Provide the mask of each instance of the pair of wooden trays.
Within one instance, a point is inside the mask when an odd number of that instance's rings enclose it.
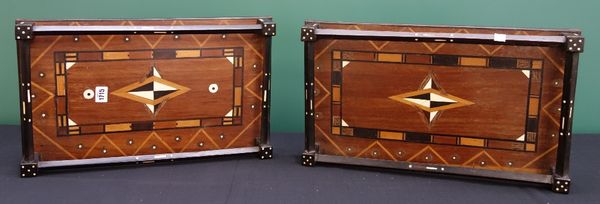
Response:
[[[578,30],[557,30],[345,23],[307,21],[300,31],[305,51],[305,120],[306,142],[301,164],[309,166],[324,162],[485,177],[550,184],[554,192],[569,193],[569,158],[575,86],[579,53],[583,51],[583,38]],[[277,27],[270,17],[232,18],[117,20],[17,20],[15,28],[18,52],[22,146],[21,177],[36,176],[42,168],[50,168],[116,163],[138,163],[254,152],[261,159],[272,159],[269,130],[271,87],[271,43]]]

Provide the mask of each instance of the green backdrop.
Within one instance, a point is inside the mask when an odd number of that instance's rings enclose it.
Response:
[[[295,0],[221,0],[217,1],[197,0],[32,0],[3,0],[0,4],[0,97],[0,124],[18,124],[18,102],[16,52],[13,32],[14,18],[50,19],[75,18],[155,18],[272,15],[277,24],[278,32],[273,42],[272,130],[282,132],[303,132],[303,48],[299,38],[299,28],[305,19],[366,22],[463,25],[562,28],[581,28],[586,36],[585,53],[581,56],[574,126],[576,133],[585,133],[600,132],[600,126],[596,122],[600,113],[600,108],[594,108],[600,99],[595,88],[599,86],[600,42],[596,37],[600,35],[600,26],[596,23],[600,17],[600,1],[594,0],[507,0],[497,1],[475,0],[403,0]]]

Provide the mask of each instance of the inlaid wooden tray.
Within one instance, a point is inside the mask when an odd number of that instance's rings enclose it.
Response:
[[[20,95],[23,145],[22,177],[35,176],[41,168],[110,163],[143,162],[207,156],[258,152],[260,158],[267,159],[272,157],[269,141],[270,53],[271,37],[275,35],[275,26],[270,17],[243,18],[112,20],[16,20],[15,32],[18,48]]]
[[[301,31],[301,39],[305,45],[306,130],[306,150],[303,155],[302,164],[311,166],[318,162],[340,163],[453,174],[460,174],[553,184],[553,191],[568,193],[570,180],[568,173],[572,115],[578,56],[583,50],[583,38],[578,30],[558,30],[440,26],[400,25],[320,22],[307,21]]]

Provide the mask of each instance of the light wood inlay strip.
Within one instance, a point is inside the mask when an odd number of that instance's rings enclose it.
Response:
[[[146,136],[146,138],[140,145],[133,154],[133,155],[137,155],[139,152],[146,144],[154,134],[154,132],[153,132],[149,134],[147,138]]]
[[[548,118],[558,127],[560,127],[560,124],[558,120],[554,117],[552,115],[550,112],[548,112],[547,108],[552,105],[558,100],[561,99],[562,95],[563,94],[559,94],[549,102],[544,106],[543,105],[542,111],[547,114]]]
[[[449,164],[439,153],[429,146],[426,146],[426,147],[422,149],[407,160],[405,160],[409,162],[415,159],[420,155],[426,151],[429,150],[435,155],[445,164]]]
[[[76,157],[59,144],[53,140],[44,133],[39,129],[35,126],[32,126],[34,130],[35,130],[43,137],[47,140],[49,141],[58,148],[65,153],[70,157],[73,159],[77,159]]]
[[[322,90],[326,93],[320,100],[315,103],[314,107],[317,108],[330,94],[330,93],[326,87],[325,89],[325,87],[316,77],[315,79],[314,78],[315,82],[315,83],[321,87],[321,91]]]
[[[200,132],[204,130],[203,129],[199,129],[199,130],[195,132],[193,136],[185,145],[181,150],[180,152],[184,152],[189,146],[190,144],[194,142]]]
[[[460,57],[460,65],[467,66],[472,66],[487,67],[487,60],[486,58],[470,57]]]
[[[332,127],[332,134],[339,135],[340,135],[340,128],[338,127]]]
[[[65,76],[56,76],[57,90],[57,95],[60,96],[64,96],[65,94]]]
[[[529,115],[538,115],[538,113],[539,99],[537,98],[530,98],[529,111]]]
[[[196,120],[198,119],[194,120],[180,120],[176,122],[176,127],[196,127],[200,126],[200,120]]]
[[[400,140],[404,140],[404,133],[398,132],[392,132],[384,131],[380,131],[380,138],[383,139]]]
[[[161,136],[157,134],[159,133],[153,132],[154,137],[156,137],[159,141],[160,142],[172,153],[175,153],[175,151],[160,137]]]
[[[534,69],[541,69],[543,64],[543,61],[541,60],[533,60],[532,63],[531,67]]]
[[[338,41],[339,40],[334,40],[332,41],[323,49],[322,50],[320,53],[316,54],[314,58],[315,60],[317,59],[328,50],[329,50],[329,49],[332,45]],[[354,26],[352,25],[351,25],[346,28],[346,29],[350,29]],[[359,29],[360,31],[360,28]]]
[[[199,50],[177,50],[176,53],[176,58],[193,58],[200,57],[201,55],[201,51]]]
[[[345,152],[328,136],[319,126],[315,124],[315,127],[330,143],[331,144],[344,156],[347,156]]]
[[[30,67],[34,67],[46,54],[63,36],[58,36],[42,53],[31,63]]]
[[[26,105],[24,101],[22,101],[22,107],[21,105],[22,109],[22,114],[26,114]]]
[[[403,55],[402,54],[398,54],[382,53],[378,53],[378,61],[383,62],[403,62],[402,57],[403,59]]]
[[[564,66],[560,66],[562,65],[556,62],[543,48],[539,47],[538,48],[538,49],[546,58],[547,59],[552,63],[557,70],[561,72],[561,74],[564,74]]]
[[[530,143],[526,144],[526,151],[535,151],[535,144],[531,144]]]
[[[434,148],[429,147],[429,148],[433,154],[437,156],[443,163],[447,165],[449,164],[438,152],[433,149]]]
[[[257,56],[258,57],[262,60],[264,59],[263,55],[251,44],[241,35],[243,34],[238,34],[236,35],[245,42],[248,46]],[[230,25],[228,21],[226,20],[224,20],[221,24]]]
[[[119,60],[128,59],[130,58],[129,55],[131,53],[127,52],[103,52],[103,59],[106,60]]]
[[[378,140],[377,142],[378,145],[392,160],[397,161],[398,161],[389,150],[382,145]]]
[[[252,79],[248,82],[247,83],[245,86],[245,88],[250,94],[254,96],[260,100],[262,100],[262,97],[257,94],[250,89],[249,86],[255,81],[263,75],[263,72],[262,71],[260,72]]]
[[[41,90],[46,93],[52,97],[55,95],[51,92],[42,87],[34,82],[31,82],[31,84],[32,86]]]
[[[331,100],[336,101],[340,101],[341,97],[341,93],[340,93],[341,91],[339,87],[333,87],[333,91],[332,89],[333,95],[333,99]]]
[[[484,147],[485,141],[484,139],[469,138],[461,137],[460,140],[460,144],[462,145],[469,146]]]
[[[341,52],[339,51],[334,51],[333,54],[333,59],[341,59]]]
[[[250,128],[260,117],[261,119],[262,113],[259,113],[257,117],[256,117],[241,131],[240,132],[237,136],[232,139],[225,147],[225,148],[229,148],[230,146],[234,144],[234,143],[240,136],[246,132],[248,128]]]
[[[112,145],[124,156],[128,155],[117,145],[105,135],[102,135],[102,139],[103,138],[106,140]]]
[[[102,137],[99,137],[94,143],[88,150],[84,155],[82,158],[84,159],[88,157],[89,155],[95,148],[100,142],[102,139]]]
[[[131,130],[131,123],[121,123],[119,124],[111,124],[105,125],[105,131],[108,132],[124,131],[128,131]]]
[[[221,149],[220,145],[219,145],[209,136],[207,132],[203,129],[202,132],[210,142],[214,145],[219,149]]]
[[[241,95],[241,87],[235,87],[234,92],[234,97],[235,95],[234,101],[234,105],[236,106],[241,105],[241,99],[242,101],[241,97],[242,93]]]
[[[360,152],[354,157],[358,157],[360,156],[370,149],[371,148],[377,144],[376,140],[375,142],[372,143],[366,147]]]
[[[465,166],[472,162],[476,159],[483,155],[485,155],[496,165],[500,168],[502,169],[502,166],[490,155],[485,151],[481,151],[481,152],[472,157],[461,165]]]
[[[548,154],[554,150],[558,147],[558,144],[555,145],[544,152],[526,164],[522,167],[520,168],[526,168],[528,167],[535,162]]]
[[[429,149],[429,146],[426,146],[426,147],[422,149],[416,153],[408,159],[406,161],[410,162],[411,161],[413,160],[428,149]]]

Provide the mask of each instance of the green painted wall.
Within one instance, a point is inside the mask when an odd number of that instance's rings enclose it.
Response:
[[[600,125],[597,125],[600,108],[594,108],[600,100],[600,96],[596,90],[600,84],[595,80],[600,80],[600,39],[600,26],[592,19],[600,20],[600,1],[592,0],[575,0],[571,1],[557,0],[506,0],[500,1],[468,0],[440,1],[430,0],[367,0],[222,0],[218,1],[198,0],[15,0],[3,0],[0,4],[0,94],[0,124],[18,124],[18,103],[16,53],[15,43],[13,39],[13,23],[15,18],[53,19],[72,18],[155,18],[272,15],[278,25],[278,33],[273,42],[273,78],[272,131],[298,132],[303,131],[303,49],[299,37],[299,28],[305,19],[345,21],[398,23],[464,25],[563,28],[581,28],[586,36],[586,51],[581,57],[575,116],[575,132],[580,133],[600,133]]]

